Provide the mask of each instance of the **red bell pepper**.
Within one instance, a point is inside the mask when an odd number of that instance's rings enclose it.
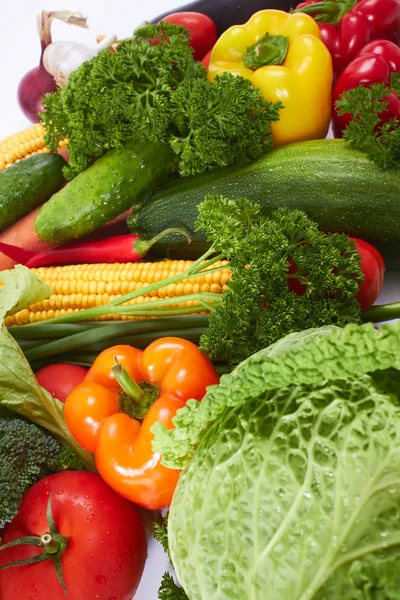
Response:
[[[357,55],[363,47],[371,41],[378,39],[388,40],[398,44],[400,33],[400,0],[321,0],[308,0],[297,6],[296,10],[313,16],[319,25],[322,39],[332,55],[334,72],[337,77]]]
[[[384,40],[377,40],[370,43],[361,50],[355,60],[345,69],[336,82],[333,91],[333,101],[334,105],[333,118],[334,137],[340,137],[352,118],[350,114],[339,115],[336,105],[342,94],[361,85],[368,87],[374,84],[384,83],[392,91],[384,100],[388,105],[386,109],[380,113],[381,122],[386,123],[393,119],[400,119],[400,100],[398,92],[394,89],[396,76],[400,71],[400,48],[392,42]]]

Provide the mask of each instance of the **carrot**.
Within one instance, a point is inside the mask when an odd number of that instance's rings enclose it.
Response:
[[[25,215],[0,234],[0,242],[12,245],[17,247],[36,252],[40,252],[55,247],[40,239],[34,231],[34,221],[37,213],[40,207]],[[12,268],[15,263],[13,260],[0,253],[0,271]]]

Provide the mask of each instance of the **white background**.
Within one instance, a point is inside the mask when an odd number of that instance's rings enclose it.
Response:
[[[30,69],[38,65],[40,54],[40,46],[36,26],[36,16],[42,9],[51,10],[64,9],[81,12],[88,17],[89,29],[81,29],[54,21],[53,30],[53,40],[75,40],[92,45],[99,34],[116,34],[121,38],[128,37],[138,25],[166,11],[175,9],[183,4],[185,0],[91,0],[51,0],[48,5],[41,0],[0,0],[0,52],[1,78],[0,109],[0,139],[30,125],[21,112],[16,101],[16,91],[21,77]],[[135,600],[157,600],[157,592],[162,575],[168,567],[168,562],[157,542],[150,541],[148,561],[143,579]],[[396,301],[400,296],[400,288],[397,275],[389,274],[380,302]]]

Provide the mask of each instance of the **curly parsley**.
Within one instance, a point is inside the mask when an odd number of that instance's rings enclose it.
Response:
[[[145,26],[137,31],[133,39],[119,43],[116,52],[107,50],[82,65],[70,75],[66,86],[61,90],[45,96],[42,122],[46,130],[45,142],[53,151],[64,136],[69,140],[70,163],[65,175],[71,179],[111,148],[119,147],[132,139],[139,141],[169,141],[179,160],[180,175],[199,173],[213,167],[254,160],[273,145],[271,123],[279,119],[280,103],[272,104],[263,99],[261,91],[249,81],[229,74],[218,77],[214,83],[208,82],[206,69],[194,59],[189,42],[189,33],[185,28],[168,23]]]
[[[232,277],[227,289],[211,312],[208,328],[201,338],[201,349],[212,359],[226,360],[236,364],[292,332],[328,324],[343,326],[350,322],[360,323],[360,308],[356,297],[362,277],[359,255],[353,242],[344,234],[325,234],[301,211],[284,208],[277,210],[270,218],[263,215],[262,208],[246,199],[234,200],[219,196],[208,196],[199,207],[199,217],[196,228],[203,230],[212,244],[212,250],[229,261]]]
[[[344,139],[357,149],[366,152],[382,169],[400,167],[400,124],[398,119],[394,118],[385,123],[381,123],[380,113],[388,108],[388,103],[385,99],[392,91],[383,84],[376,84],[368,88],[362,85],[344,93],[336,104],[339,115],[352,114],[352,119],[343,134]],[[392,79],[393,92],[400,87],[398,74],[394,73]]]

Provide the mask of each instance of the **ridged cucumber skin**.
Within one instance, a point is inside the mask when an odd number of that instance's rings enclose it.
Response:
[[[176,158],[171,148],[166,144],[128,142],[126,146],[110,151],[71,181],[40,209],[35,220],[35,230],[39,237],[46,242],[60,244],[89,234],[126,211],[136,202],[141,200],[146,193],[163,183],[174,169]]]
[[[61,155],[50,154],[38,154],[24,159],[12,165],[0,173],[0,232],[47,200],[60,189],[64,181],[62,170],[66,163]]]
[[[154,256],[167,256],[178,259],[194,259],[199,257],[209,246],[202,233],[194,231],[194,224],[198,215],[197,206],[207,194],[221,194],[232,198],[245,197],[262,204],[268,214],[280,207],[285,206],[303,210],[325,230],[344,232],[371,242],[382,251],[389,266],[400,269],[400,169],[382,170],[363,153],[353,150],[344,140],[319,140],[296,143],[279,148],[246,166],[238,168],[230,167],[211,171],[202,175],[175,181],[160,188],[146,199],[146,203],[135,212],[131,222],[132,229],[150,238],[168,227],[181,227],[187,230],[193,241],[189,246],[184,238],[175,234],[166,236],[151,249]]]

